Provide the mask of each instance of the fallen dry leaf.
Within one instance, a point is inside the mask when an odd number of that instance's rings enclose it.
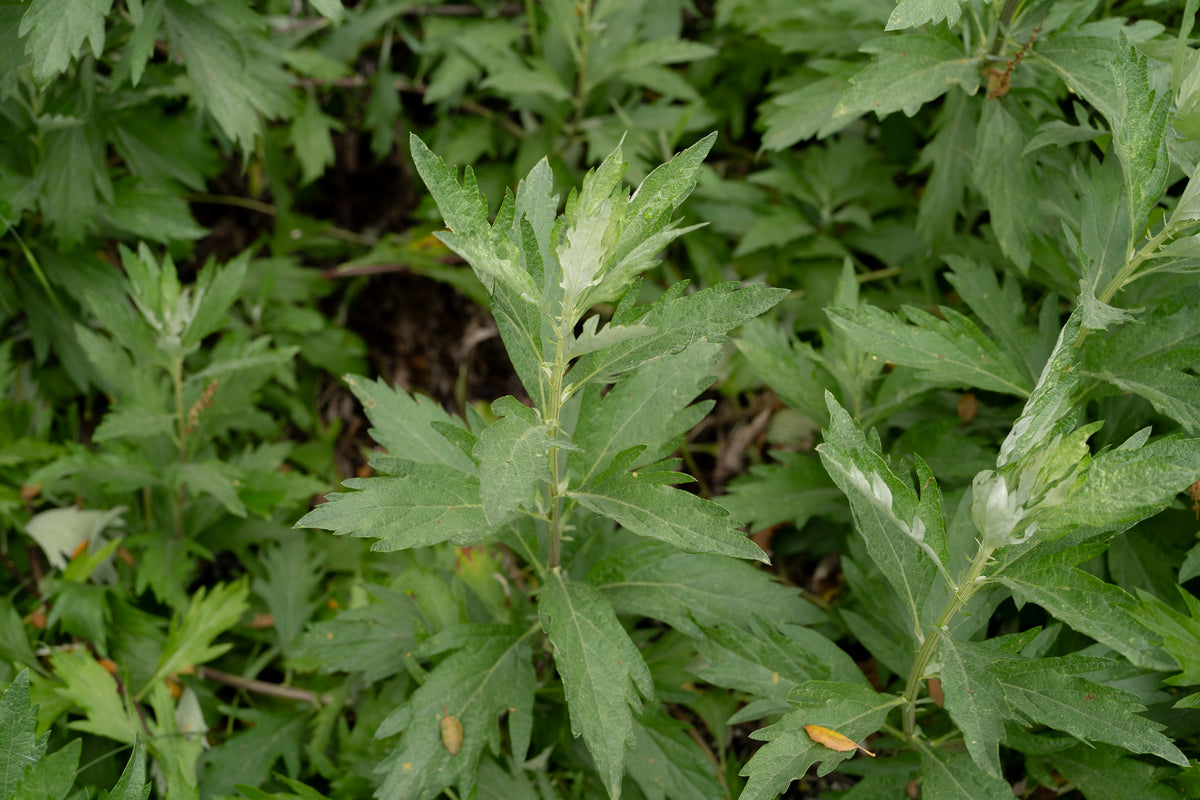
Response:
[[[822,726],[812,724],[803,726],[806,732],[812,740],[830,749],[841,752],[851,751],[857,749],[871,757],[875,757],[875,754],[838,732]]]

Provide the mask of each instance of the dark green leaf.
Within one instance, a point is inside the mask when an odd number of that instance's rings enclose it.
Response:
[[[33,58],[33,72],[36,82],[46,83],[67,69],[86,38],[94,56],[99,58],[104,48],[105,36],[105,18],[112,6],[112,0],[33,0],[21,21],[19,35],[29,37],[25,52]]]
[[[37,707],[30,707],[29,674],[27,669],[21,671],[0,697],[0,796],[11,797],[26,773],[45,753],[47,741],[45,737],[39,739],[36,735]]]

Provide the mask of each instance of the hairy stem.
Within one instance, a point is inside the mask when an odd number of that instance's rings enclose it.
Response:
[[[980,579],[995,550],[980,544],[977,554],[934,624],[933,628],[927,631],[916,659],[910,671],[903,696],[905,702],[904,733],[911,737],[915,730],[916,704],[926,668],[936,651],[939,641],[939,632],[947,627],[957,614],[984,584]]]

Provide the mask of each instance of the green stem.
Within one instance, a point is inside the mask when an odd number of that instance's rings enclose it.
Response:
[[[980,579],[996,548],[988,548],[981,545],[975,557],[963,578],[958,584],[958,588],[949,599],[936,621],[932,630],[927,631],[915,661],[910,671],[903,696],[907,706],[905,710],[904,733],[908,736],[912,736],[915,730],[916,704],[926,668],[936,651],[939,641],[940,631],[944,630],[975,593],[985,584]]]
[[[1005,0],[998,17],[997,24],[988,52],[989,56],[997,56],[1002,49],[1007,31],[1022,0]]]
[[[564,499],[560,491],[561,473],[559,458],[559,448],[551,447],[549,453],[551,473],[551,483],[548,490],[549,551],[547,565],[548,569],[557,569],[561,563],[561,544],[563,525],[563,513]],[[565,331],[566,321],[573,315],[567,314],[564,306],[563,324],[557,333],[555,360],[551,372],[549,405],[545,419],[551,438],[557,438],[559,432],[565,374],[568,365],[565,351],[566,339]]]
[[[175,439],[180,463],[187,461],[187,419],[184,404],[183,357],[174,357],[171,362],[170,371],[174,395],[176,431]],[[173,515],[174,533],[177,538],[182,537],[184,530],[183,511],[185,499],[183,484],[175,486],[173,508]]]
[[[579,55],[577,67],[577,82],[574,115],[574,126],[576,130],[580,130],[586,110],[586,104],[589,88],[587,78],[587,69],[590,38],[590,26],[591,0],[578,0],[577,7],[580,21],[579,36]]]

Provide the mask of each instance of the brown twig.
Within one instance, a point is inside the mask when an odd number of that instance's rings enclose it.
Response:
[[[201,679],[228,685],[243,690],[265,695],[300,701],[317,706],[333,704],[337,699],[332,695],[318,693],[313,691],[246,678],[203,666],[197,666],[196,673]]]

